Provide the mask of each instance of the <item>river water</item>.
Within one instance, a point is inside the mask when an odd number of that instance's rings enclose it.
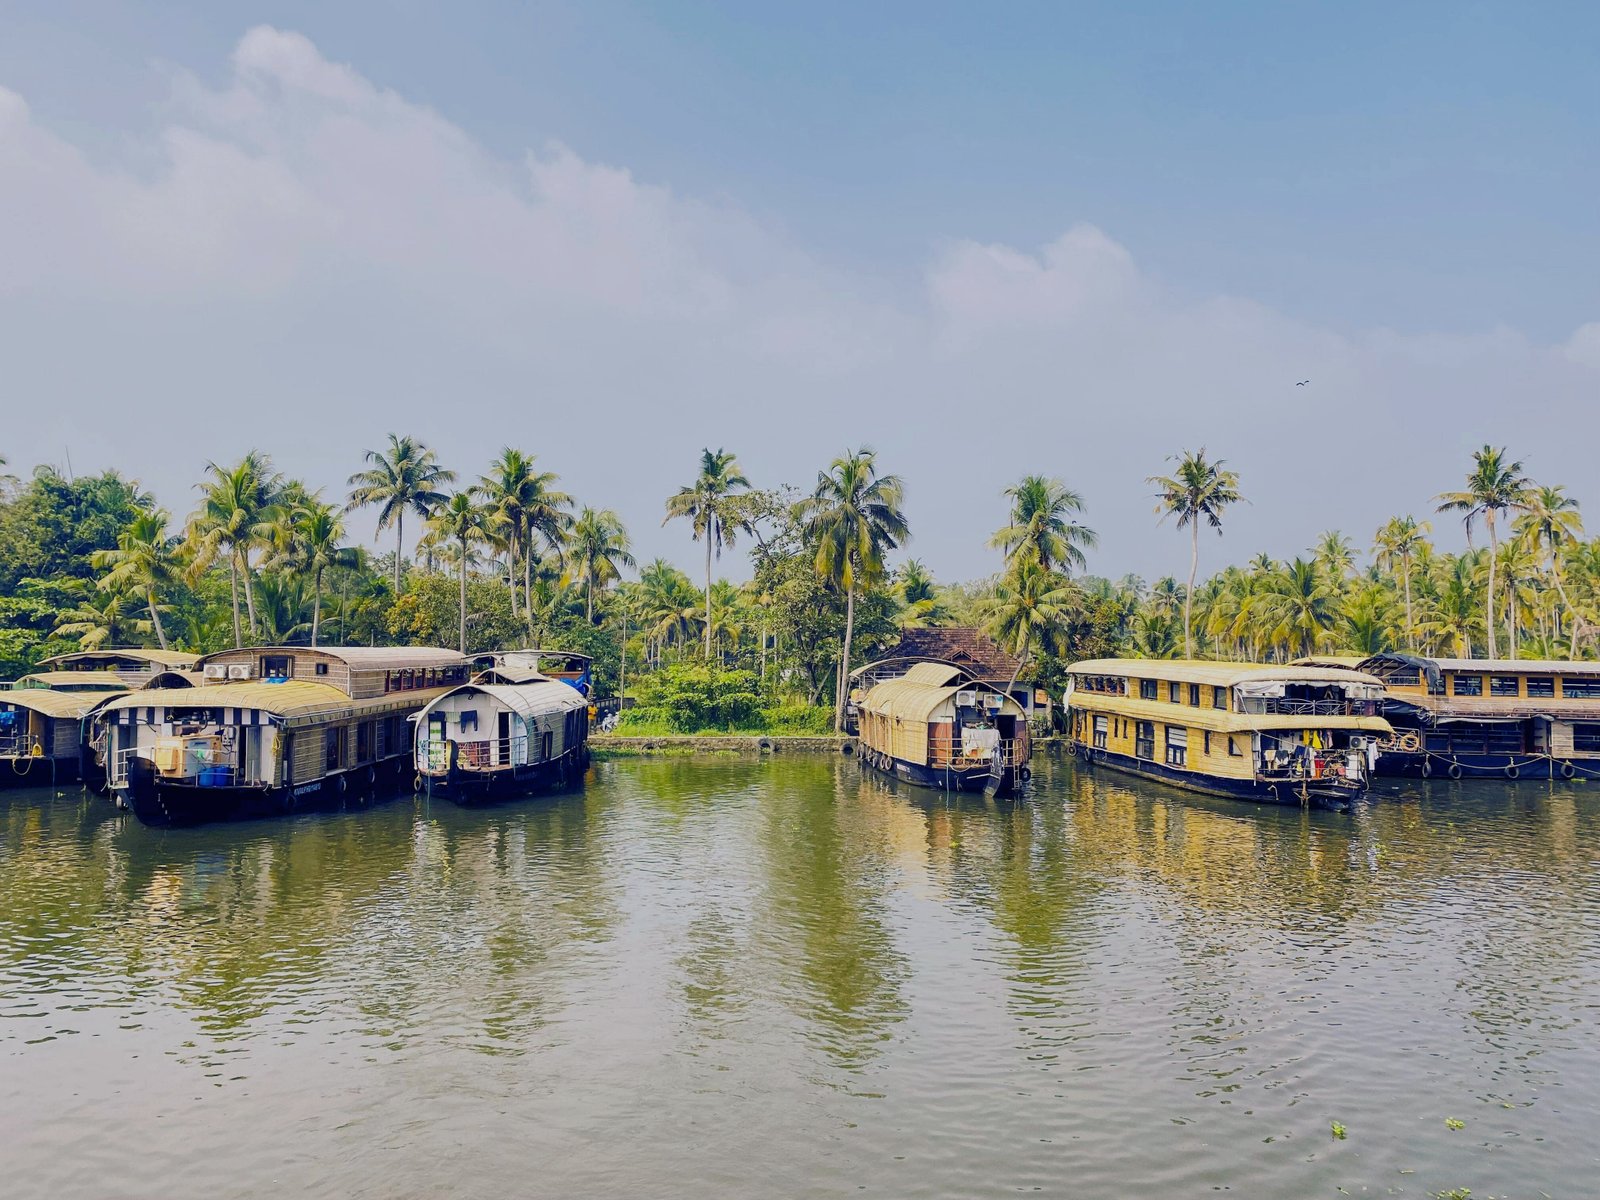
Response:
[[[1481,1197],[1595,1196],[1600,1181],[1600,791],[1563,785],[1421,784],[1347,815],[1211,801],[1045,760],[1023,804],[951,800],[864,775],[852,760],[780,757],[616,760],[595,765],[585,792],[472,812],[407,796],[355,813],[166,832],[146,829],[83,792],[0,792],[0,1185],[12,1197],[541,1196],[728,1197],[1114,1197],[1432,1195],[1456,1187]]]

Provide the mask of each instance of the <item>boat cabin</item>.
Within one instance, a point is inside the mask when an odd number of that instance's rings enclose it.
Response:
[[[873,686],[859,702],[859,735],[863,760],[894,775],[922,785],[945,788],[987,787],[992,778],[1004,790],[1012,787],[1032,754],[1026,713],[1017,699],[947,663],[923,662]]]
[[[583,693],[566,681],[539,676],[516,683],[491,682],[492,669],[432,700],[411,718],[419,730],[414,755],[417,777],[425,789],[465,800],[573,777],[581,770],[588,729],[588,705]]]
[[[476,680],[509,684],[542,679],[558,680],[577,690],[585,697],[591,696],[593,691],[592,657],[577,652],[542,649],[520,649],[482,653],[472,658],[472,669]]]
[[[169,671],[186,672],[194,670],[200,656],[191,652],[139,648],[113,647],[57,655],[43,660],[38,664],[41,669],[56,675],[70,672],[109,673],[119,678],[127,688],[136,688],[143,686],[156,676]]]

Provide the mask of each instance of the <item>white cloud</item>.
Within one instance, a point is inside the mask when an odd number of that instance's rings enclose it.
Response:
[[[733,205],[703,202],[553,143],[507,162],[441,116],[322,57],[306,38],[262,27],[241,39],[221,89],[180,77],[165,129],[128,143],[124,161],[96,161],[33,116],[21,98],[0,88],[0,390],[9,411],[7,457],[123,466],[181,508],[199,464],[259,444],[312,481],[334,486],[389,429],[418,432],[461,468],[485,461],[504,442],[527,445],[583,496],[621,508],[646,552],[688,553],[678,532],[656,530],[662,497],[686,478],[701,444],[729,445],[758,478],[802,482],[843,445],[870,440],[909,481],[919,551],[946,575],[987,570],[983,538],[1000,520],[999,487],[1025,470],[1064,475],[1087,494],[1106,540],[1105,569],[1160,569],[1179,549],[1154,528],[1143,479],[1179,446],[1205,443],[1240,467],[1255,504],[1230,531],[1229,554],[1288,550],[1335,522],[1362,536],[1391,510],[1420,508],[1460,473],[1465,447],[1510,440],[1535,471],[1581,483],[1600,379],[1600,323],[1582,326],[1565,345],[1539,346],[1511,330],[1427,337],[1316,328],[1242,298],[1179,296],[1153,278],[1103,229],[1079,224],[1036,252],[956,239],[934,255],[918,290],[826,264]]]

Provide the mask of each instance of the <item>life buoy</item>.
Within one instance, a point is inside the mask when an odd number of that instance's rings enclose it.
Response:
[[[1559,770],[1562,778],[1570,780],[1576,775],[1576,769],[1573,763],[1569,760],[1562,760],[1559,765]]]
[[[1462,776],[1462,768],[1458,762],[1452,761],[1449,765],[1446,772],[1450,779],[1455,780],[1459,780]]]
[[[1419,736],[1415,733],[1408,732],[1402,735],[1398,740],[1399,748],[1404,751],[1413,752],[1421,748],[1421,742]]]
[[[1520,774],[1520,770],[1515,763],[1510,763],[1504,769],[1505,777],[1510,780],[1515,780],[1519,778]]]

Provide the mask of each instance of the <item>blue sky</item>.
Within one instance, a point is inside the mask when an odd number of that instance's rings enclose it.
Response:
[[[1141,482],[1179,442],[1208,441],[1262,484],[1224,554],[1289,553],[1336,519],[1364,541],[1371,524],[1453,485],[1468,446],[1509,439],[1535,470],[1583,483],[1571,432],[1593,434],[1600,322],[1600,9],[1581,5],[549,4],[47,4],[22,1],[0,11],[0,85],[26,101],[30,130],[78,153],[97,173],[185,181],[164,140],[176,127],[272,157],[325,213],[365,193],[353,177],[324,193],[298,105],[271,66],[242,78],[234,54],[251,28],[268,25],[468,141],[473,175],[517,174],[525,155],[571,154],[583,183],[551,244],[633,245],[650,269],[683,256],[715,270],[649,277],[649,313],[611,294],[555,344],[485,355],[481,316],[453,332],[437,313],[362,288],[397,270],[423,295],[431,264],[466,252],[445,233],[429,262],[402,262],[414,247],[366,247],[336,272],[299,269],[232,290],[242,268],[211,240],[184,255],[218,255],[189,299],[214,322],[215,361],[172,368],[187,309],[145,315],[139,374],[164,373],[163,395],[212,396],[233,365],[241,397],[328,387],[322,407],[359,394],[372,356],[399,339],[417,357],[328,427],[341,440],[371,426],[437,421],[426,387],[479,391],[497,418],[471,435],[447,425],[432,436],[466,458],[536,436],[568,458],[589,451],[596,414],[636,415],[647,444],[618,449],[610,474],[593,463],[551,464],[621,509],[646,550],[693,556],[653,529],[658,495],[680,482],[701,443],[729,444],[763,475],[802,483],[829,447],[871,439],[927,506],[917,549],[945,577],[988,570],[978,538],[998,514],[947,503],[928,458],[950,452],[935,428],[972,430],[974,406],[1013,406],[1039,429],[1029,445],[984,435],[964,448],[991,493],[1024,469],[1063,475],[1089,494],[1106,570],[1160,571],[1172,548],[1152,528]],[[126,296],[86,266],[70,288],[44,274],[8,293],[27,310],[12,381],[69,407],[108,382],[87,369],[63,373],[44,348],[87,336],[111,344]],[[1319,372],[1341,447],[1387,441],[1368,463],[1416,466],[1415,484],[1376,479],[1371,502],[1308,500],[1280,443],[1325,416],[1282,386]],[[549,273],[528,249],[521,280],[475,280],[536,311],[574,309],[548,281],[623,268],[565,258]],[[691,318],[663,299],[676,290],[758,309],[779,294],[759,333]],[[156,187],[139,233],[149,236],[162,204],[225,212],[231,186],[210,174],[195,196]],[[632,202],[671,204],[612,227],[607,197],[590,190],[608,167],[625,173]],[[269,145],[219,98],[242,91],[283,111]],[[783,354],[720,365],[716,349],[728,337],[781,337]],[[554,398],[535,435],[499,438],[528,392]],[[324,264],[347,245],[297,227],[282,245]],[[177,507],[186,499],[172,463],[128,463]],[[336,479],[335,462],[287,445],[275,450],[284,466]],[[49,458],[70,427],[42,427],[7,456]],[[66,244],[83,244],[56,201],[40,219]],[[431,230],[442,210],[477,211],[473,191],[434,197]],[[1053,266],[1046,247],[1087,226],[1106,241],[1079,240]],[[253,211],[225,222],[244,244],[263,241]],[[145,445],[138,436],[76,450],[75,461]],[[838,350],[837,327],[893,351]],[[794,408],[811,388],[830,392],[815,420]],[[289,373],[259,340],[263,324],[298,368]],[[698,423],[674,429],[661,411],[686,405]],[[1145,413],[1132,429],[1107,419],[1105,407]],[[691,320],[705,347],[689,353],[681,320]],[[1324,496],[1337,474],[1318,466]]]

